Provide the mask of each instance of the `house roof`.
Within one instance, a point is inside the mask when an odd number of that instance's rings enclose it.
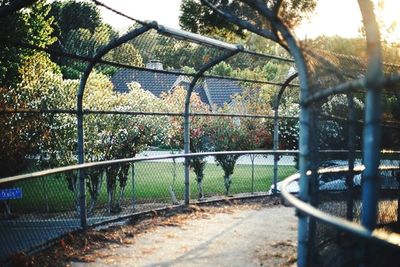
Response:
[[[180,85],[189,88],[190,79],[184,78],[184,75],[180,75],[164,73],[158,73],[150,71],[133,69],[123,69],[114,74],[111,80],[114,86],[114,89],[119,92],[129,92],[128,84],[132,82],[136,82],[140,84],[142,88],[149,91],[156,96],[160,96],[161,92],[167,92],[176,86]],[[202,83],[195,86],[194,92],[198,93],[202,102],[211,106],[215,106],[219,107],[230,102],[233,95],[242,92],[242,88],[239,86],[238,82],[226,79],[212,78],[205,78]]]
[[[197,93],[199,96],[202,102],[206,104],[211,106],[210,100],[207,95],[203,86],[203,84],[196,84],[193,91]],[[190,83],[186,81],[183,81],[178,84],[188,89],[190,84]]]
[[[114,86],[114,89],[119,92],[129,92],[128,84],[132,82],[136,82],[140,84],[142,88],[149,91],[158,97],[162,92],[166,92],[171,89],[175,82],[179,76],[174,74],[163,73],[159,73],[150,71],[143,70],[129,69],[123,69],[114,74],[111,80]]]
[[[211,99],[212,104],[217,106],[218,107],[222,106],[226,103],[230,102],[232,97],[236,94],[242,92],[243,89],[240,87],[237,81],[230,80],[226,79],[212,78],[207,78],[204,83],[204,86],[209,95]]]

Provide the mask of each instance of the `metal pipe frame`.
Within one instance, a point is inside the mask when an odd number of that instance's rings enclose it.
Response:
[[[362,201],[363,205],[362,210],[361,221],[363,226],[371,232],[376,226],[377,214],[377,208],[378,196],[377,192],[379,185],[379,175],[378,168],[380,160],[380,147],[381,131],[380,127],[381,115],[381,90],[374,82],[383,78],[383,69],[380,38],[379,27],[376,21],[373,3],[369,0],[358,0],[359,5],[363,20],[364,27],[366,31],[366,36],[368,56],[368,66],[365,79],[367,92],[365,103],[365,121],[363,143],[363,160],[366,168],[363,174],[362,197]]]
[[[396,248],[398,248],[398,244],[392,243],[392,240],[386,236],[386,239],[382,237],[377,233],[371,231],[365,227],[357,223],[348,221],[348,220],[325,213],[309,204],[299,199],[287,191],[287,188],[289,184],[299,179],[299,174],[294,174],[283,181],[282,188],[281,192],[283,197],[291,204],[295,207],[302,212],[306,213],[322,222],[335,227],[344,231],[351,233],[355,235],[380,244]],[[323,170],[318,172],[323,174]],[[398,170],[398,167],[395,169]]]
[[[230,49],[228,47],[233,45],[217,40],[197,34],[190,32],[185,31],[178,29],[176,29],[158,24],[159,25],[158,29],[160,34],[171,35],[177,39],[187,39],[200,44],[204,44],[221,48],[224,45],[226,49]],[[283,57],[269,54],[260,53],[244,49],[243,48],[243,53],[262,57],[280,61],[290,63],[294,63],[293,59]],[[97,5],[101,6],[117,14],[145,26],[148,22],[137,19],[127,15],[119,11],[114,9],[98,0],[90,0]]]
[[[84,143],[83,120],[83,96],[88,78],[95,65],[100,61],[103,56],[113,49],[126,42],[146,32],[151,29],[155,29],[160,34],[171,36],[177,39],[182,39],[189,40],[196,43],[200,43],[231,51],[227,53],[227,58],[243,50],[243,47],[230,44],[196,34],[174,29],[160,25],[153,21],[144,23],[143,26],[132,31],[113,41],[96,54],[94,58],[90,60],[81,78],[80,84],[77,96],[77,116],[78,148],[78,163],[80,164],[84,163]],[[86,228],[87,224],[85,210],[86,203],[85,198],[85,192],[84,173],[80,171],[78,175],[79,177],[80,198],[81,222],[82,228]],[[193,89],[196,82],[205,71],[221,61],[225,59],[225,57],[221,57],[220,61],[210,62],[198,71],[197,75],[195,75],[191,84],[188,92]]]
[[[279,107],[282,96],[284,92],[288,86],[294,79],[298,77],[298,73],[294,73],[296,74],[293,74],[289,77],[287,79],[283,84],[279,91],[274,104],[274,124],[273,145],[273,150],[278,150],[279,148]],[[274,158],[273,179],[274,188],[273,191],[274,194],[277,194],[277,190],[278,170],[278,166],[279,156],[275,154]]]
[[[300,103],[304,102],[309,96],[308,74],[306,62],[299,45],[290,31],[273,11],[267,7],[263,1],[259,0],[246,1],[246,3],[253,8],[270,21],[276,32],[280,33],[281,39],[285,41],[285,48],[288,49],[295,61],[296,68],[299,74],[300,86]],[[303,106],[300,113],[299,165],[301,177],[300,182],[300,197],[305,201],[309,201],[309,178],[306,173],[310,168],[310,162],[311,152],[309,146],[311,143],[309,132],[311,131],[310,127],[311,119],[311,108]],[[258,28],[253,24],[236,17],[230,13],[220,10],[215,6],[211,4],[208,0],[200,0],[207,5],[221,16],[228,21],[268,39],[281,43],[275,33],[270,31]],[[307,265],[309,260],[308,241],[308,218],[303,214],[299,214],[298,249],[298,266],[302,267]]]
[[[346,184],[348,189],[347,196],[347,205],[346,216],[347,220],[352,221],[353,219],[353,180],[354,176],[353,172],[355,161],[355,130],[356,118],[355,109],[354,96],[350,91],[347,96],[349,108],[348,115],[348,151],[349,149],[348,158],[348,166],[350,171],[346,178]]]
[[[77,150],[78,158],[78,163],[83,165],[84,161],[84,141],[83,118],[83,98],[86,85],[89,76],[94,67],[102,57],[106,54],[111,50],[128,41],[146,32],[156,25],[145,25],[126,34],[110,43],[105,47],[99,51],[96,55],[88,64],[81,78],[79,87],[77,95],[77,134],[78,152]],[[86,229],[87,227],[86,201],[85,190],[85,174],[81,169],[78,173],[79,185],[79,201],[81,224],[81,228]]]
[[[303,106],[307,106],[314,102],[321,100],[329,96],[336,94],[340,94],[345,93],[359,89],[368,87],[369,81],[364,78],[360,78],[360,79],[349,81],[338,85],[334,87],[327,88],[323,90],[314,93],[302,102]],[[400,83],[400,74],[390,74],[390,75],[379,77],[374,81],[374,85],[378,88],[388,88],[398,86]]]
[[[227,53],[220,56],[201,67],[192,80],[187,91],[185,102],[184,111],[184,151],[186,154],[190,153],[190,99],[195,86],[197,82],[204,73],[209,69],[221,62],[238,53],[243,50],[243,47],[238,45],[239,46],[230,47]],[[184,197],[185,205],[189,205],[190,199],[190,165],[189,158],[185,158],[185,167],[184,171],[185,181],[185,190]]]

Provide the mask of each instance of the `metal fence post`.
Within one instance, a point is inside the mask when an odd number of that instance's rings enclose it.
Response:
[[[132,208],[134,209],[136,204],[135,193],[135,163],[132,162],[131,165],[131,169],[132,185]]]
[[[353,172],[355,161],[355,143],[354,145],[355,139],[355,125],[356,121],[355,114],[354,97],[353,93],[347,94],[349,108],[349,112],[348,117],[349,121],[348,126],[348,151],[349,149],[348,156],[348,164],[349,172],[346,177],[347,195],[347,203],[346,218],[351,221],[353,220],[353,195],[354,187],[353,180],[354,176]]]
[[[227,47],[228,52],[222,55],[202,66],[193,78],[191,82],[187,91],[185,102],[184,117],[184,150],[185,154],[190,153],[190,101],[191,95],[197,82],[200,78],[206,71],[222,61],[238,53],[244,49],[243,46],[235,46]],[[184,172],[185,178],[185,186],[184,201],[185,205],[188,205],[190,201],[190,180],[189,176],[190,172],[189,173],[190,164],[189,157],[185,157],[185,168]]]
[[[276,195],[278,191],[277,189],[278,171],[278,167],[279,155],[275,152],[278,150],[279,144],[279,134],[278,115],[278,110],[279,104],[278,99],[274,109],[274,124],[273,143],[274,157],[273,176],[273,192],[272,190],[273,195]]]
[[[381,89],[376,87],[375,81],[380,80],[383,76],[382,60],[379,27],[376,21],[374,11],[374,7],[372,1],[358,0],[366,32],[367,47],[368,55],[368,67],[366,75],[366,87],[367,91],[365,103],[365,120],[363,144],[363,158],[365,167],[363,181],[362,200],[363,204],[361,220],[363,226],[372,231],[376,227],[377,207],[378,197],[377,193],[379,185],[379,173],[378,168],[380,160],[380,145],[381,131],[380,127],[381,115]]]
[[[273,177],[273,181],[274,187],[273,194],[276,195],[277,193],[278,170],[279,168],[278,164],[279,162],[279,156],[276,152],[279,148],[279,108],[280,102],[284,92],[289,85],[294,79],[298,77],[298,73],[296,72],[288,77],[282,85],[275,100],[274,107],[274,123],[273,144],[273,150],[275,151],[274,158]]]

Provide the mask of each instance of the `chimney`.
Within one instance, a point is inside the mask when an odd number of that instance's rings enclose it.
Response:
[[[163,70],[163,65],[160,60],[151,60],[146,64],[146,68],[151,69],[159,70]]]

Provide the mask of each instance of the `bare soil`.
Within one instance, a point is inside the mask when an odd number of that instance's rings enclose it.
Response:
[[[293,208],[281,206],[277,199],[268,198],[261,201],[230,201],[209,206],[194,206],[176,211],[167,212],[162,214],[153,214],[149,218],[132,221],[127,225],[115,227],[104,230],[91,230],[84,234],[71,235],[61,240],[54,246],[36,256],[15,255],[13,262],[15,266],[74,266],[78,267],[101,266],[294,266],[296,262],[296,235],[297,223]]]

